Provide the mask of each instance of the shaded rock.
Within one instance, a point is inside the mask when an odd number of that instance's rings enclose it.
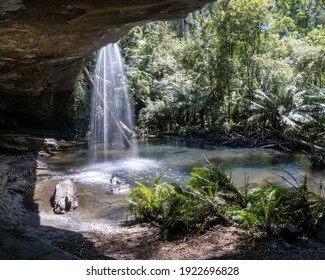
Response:
[[[0,259],[14,260],[19,259],[77,259],[77,257],[65,252],[46,240],[47,236],[46,232],[56,238],[59,233],[53,227],[41,227],[39,223],[39,218],[37,212],[33,217],[31,226],[26,225],[26,210],[23,204],[24,196],[29,192],[33,190],[36,179],[35,173],[37,165],[44,166],[38,158],[37,153],[28,153],[24,154],[0,154]],[[70,233],[66,231],[62,231],[63,236]]]
[[[316,234],[318,238],[319,239],[324,242],[325,242],[325,215],[321,216],[318,220],[316,224]]]
[[[47,138],[35,137],[29,135],[21,134],[5,134],[0,136],[0,148],[1,148],[8,151],[15,152],[25,152],[32,151],[36,152],[42,150],[46,150],[44,151],[51,152],[52,150],[56,150],[60,147],[59,146],[56,140],[51,138]]]
[[[69,260],[78,259],[77,257],[68,253],[41,240],[33,239],[35,238],[22,239],[11,236],[7,236],[2,239],[0,246],[2,250],[0,250],[0,259],[12,259],[35,260],[47,260],[64,259]]]
[[[55,135],[64,127],[71,127],[71,121],[73,114],[73,110],[71,110],[74,100],[71,91],[67,92],[57,92],[43,93],[37,96],[6,96],[0,99],[0,129],[10,132],[19,130],[23,133],[29,133],[30,130],[39,135]]]
[[[283,228],[280,233],[280,235],[285,241],[289,243],[293,243],[297,240],[299,233],[299,231],[296,226],[292,225],[293,224],[287,223]]]
[[[18,121],[13,119],[7,118],[0,118],[0,127],[2,127],[8,129],[17,129],[19,127],[18,122]]]
[[[5,163],[1,163],[0,161],[0,194],[1,192],[2,191],[4,187],[7,182],[8,178],[7,173],[8,167]]]
[[[56,186],[54,198],[54,213],[59,214],[63,214],[68,211],[73,210],[78,207],[78,203],[77,198],[75,191],[75,187],[73,181],[69,179],[67,179],[57,184]]]
[[[2,2],[0,6],[0,13],[8,12],[12,12],[26,9],[21,0],[11,0],[9,1],[2,1]]]
[[[85,57],[109,43],[115,42],[133,27],[150,21],[159,20],[175,19],[184,17],[190,12],[197,10],[210,0],[156,0],[152,1],[146,0],[133,1],[129,0],[109,1],[98,0],[94,1],[86,0],[68,2],[66,1],[44,1],[34,0],[24,1],[14,0],[0,5],[0,37],[1,41],[0,50],[1,55],[0,66],[3,70],[0,79],[0,93],[10,95],[22,94],[27,95],[37,95],[43,92],[60,92],[71,91],[74,79]]]

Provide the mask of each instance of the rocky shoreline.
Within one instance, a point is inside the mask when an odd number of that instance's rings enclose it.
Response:
[[[19,154],[7,153],[0,154],[0,259],[75,259],[76,257],[50,244],[45,235],[34,226],[39,223],[38,213],[33,213],[24,207],[24,196],[30,192],[33,192],[36,182],[44,173],[46,169],[46,165],[42,159],[46,153],[43,149],[39,151],[25,152]]]
[[[0,147],[3,152],[0,155],[0,259],[7,260],[42,260],[46,259],[57,260],[79,259],[79,256],[61,248],[66,240],[78,240],[84,243],[90,244],[84,234],[105,233],[118,234],[124,230],[115,225],[103,223],[79,221],[65,215],[59,215],[43,212],[38,209],[38,201],[34,199],[31,205],[25,201],[27,197],[34,197],[34,191],[37,183],[47,179],[52,175],[46,164],[46,157],[50,156],[52,149],[56,149],[58,145],[54,139],[39,138],[31,137],[27,135],[7,135],[7,137],[1,136]],[[106,259],[112,259],[108,256],[101,256]],[[93,254],[96,250],[92,248]]]
[[[26,194],[32,197],[37,182],[47,179],[52,174],[46,164],[46,158],[51,152],[43,142],[39,151],[20,151],[20,153],[4,152],[0,155],[0,259],[15,260],[42,260],[46,259],[55,260],[86,259],[307,259],[325,259],[325,243],[320,242],[316,237],[301,237],[294,245],[287,244],[277,238],[268,239],[234,227],[225,227],[218,225],[201,235],[185,235],[182,239],[166,240],[159,229],[146,225],[127,225],[123,226],[106,223],[79,221],[68,215],[57,215],[38,210],[38,200],[34,201],[33,207],[27,207],[25,202]]]

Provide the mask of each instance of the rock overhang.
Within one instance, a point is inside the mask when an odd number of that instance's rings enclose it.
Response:
[[[102,0],[82,0],[78,1],[70,0],[47,1],[43,0],[8,0],[0,4],[0,95],[15,96],[33,96],[51,92],[72,92],[74,80],[79,71],[84,59],[95,51],[109,43],[115,42],[134,26],[157,20],[166,20],[184,17],[189,13],[200,8],[211,0],[155,0],[151,1],[145,0],[126,0],[122,1]]]

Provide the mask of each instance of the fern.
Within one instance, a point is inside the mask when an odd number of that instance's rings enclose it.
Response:
[[[322,105],[321,101],[325,99],[324,95],[319,89],[317,94],[310,94],[305,91],[300,91],[294,86],[288,86],[279,92],[277,91],[264,92],[260,90],[255,91],[254,100],[250,100],[252,115],[247,119],[247,123],[254,123],[256,124],[268,122],[271,127],[280,130],[284,131],[287,129],[292,129],[297,131],[301,131],[304,125],[311,123],[316,123],[319,119],[320,116],[319,111],[321,111]],[[314,113],[318,112],[317,115]],[[322,116],[323,120],[324,116]]]

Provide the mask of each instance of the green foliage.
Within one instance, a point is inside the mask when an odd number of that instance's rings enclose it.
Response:
[[[159,183],[160,177],[155,180],[149,188],[138,182],[136,187],[130,191],[130,210],[135,216],[136,221],[145,221],[155,223],[169,233],[182,233],[194,231],[200,232],[208,227],[217,223],[228,223],[227,219],[223,214],[227,215],[245,229],[262,231],[269,235],[278,234],[285,224],[289,223],[294,225],[303,232],[308,233],[313,230],[318,218],[325,210],[325,202],[323,190],[319,195],[310,191],[307,186],[307,176],[301,185],[289,174],[294,183],[284,177],[290,186],[270,183],[263,186],[258,186],[250,188],[248,182],[244,189],[237,189],[230,177],[221,166],[212,164],[207,161],[207,166],[202,168],[195,168],[184,186],[163,183]]]
[[[289,223],[294,225],[299,229],[308,234],[314,227],[318,218],[325,210],[325,200],[320,196],[308,190],[307,185],[307,178],[301,186],[288,186],[269,183],[264,186],[260,186],[254,189],[249,193],[247,206],[242,209],[234,211],[228,211],[228,215],[229,215],[244,228],[255,229],[266,232],[269,235],[278,234],[285,224]]]
[[[314,142],[324,141],[319,135],[320,127],[324,125],[323,108],[325,77],[325,28],[325,12],[321,2],[314,0],[283,0],[279,1],[261,0],[222,0],[211,3],[200,11],[190,14],[187,18],[173,22],[155,22],[142,27],[135,27],[121,42],[126,62],[130,88],[134,101],[138,125],[142,130],[170,130],[179,131],[182,137],[190,137],[196,134],[204,137],[206,133],[219,137],[227,136],[232,130],[233,125],[247,120],[254,121],[254,125],[245,127],[247,134],[257,126],[262,128],[266,125],[279,131],[283,137],[298,130],[308,140]]]
[[[140,218],[148,221],[157,220],[158,218],[163,216],[164,210],[164,205],[166,204],[169,197],[174,191],[174,187],[170,185],[165,183],[160,185],[158,183],[160,176],[152,183],[151,188],[148,188],[141,183],[137,182],[135,183],[139,186],[130,192],[131,196],[129,202],[131,203],[130,208],[131,212],[135,215],[136,218]]]
[[[207,225],[207,220],[212,221],[216,218],[215,216],[216,208],[214,204],[201,193],[190,188],[165,183],[159,184],[158,181],[161,178],[157,178],[150,188],[145,187],[142,183],[137,182],[138,187],[137,187],[130,191],[130,199],[128,200],[130,204],[130,212],[134,214],[137,221],[146,221],[158,223],[164,231],[171,233],[177,233],[188,232],[194,230],[201,230]]]
[[[313,167],[320,168],[324,168],[325,166],[325,154],[317,150],[312,146],[310,157],[309,159]]]
[[[220,222],[224,223],[227,219],[221,214],[223,208],[226,203],[230,203],[233,205],[242,205],[243,201],[243,197],[235,187],[229,175],[225,172],[221,166],[214,165],[208,162],[207,167],[201,168],[195,168],[191,174],[191,178],[187,182],[185,186],[174,185],[165,183],[159,184],[160,176],[155,180],[149,188],[138,182],[136,187],[130,191],[129,208],[134,215],[137,221],[146,221],[158,223],[163,229],[171,233],[176,232],[176,233],[187,232],[195,230],[200,232],[206,228],[216,223]]]
[[[86,82],[82,73],[80,73],[75,81],[73,94],[74,100],[74,109],[73,107],[74,112],[75,134],[74,132],[75,138],[85,138],[88,131],[89,122],[90,118],[91,96],[90,90],[87,86]]]
[[[302,130],[302,125],[308,124],[317,121],[312,117],[312,113],[319,107],[318,103],[314,102],[310,102],[310,99],[305,91],[298,91],[296,87],[292,86],[280,91],[262,92],[264,91],[259,90],[255,93],[254,98],[255,101],[251,101],[252,106],[251,107],[252,115],[248,120],[248,122],[254,122],[264,126],[270,125],[269,126],[280,131],[284,131],[288,129]]]
[[[215,165],[211,164],[207,159],[208,167],[199,168],[195,168],[191,174],[191,178],[187,180],[187,185],[194,189],[198,189],[203,191],[211,200],[216,201],[224,200],[228,203],[233,202],[241,206],[245,205],[245,201],[243,196],[238,190],[232,181],[231,176],[227,174],[221,165]]]
[[[178,62],[182,59],[182,46],[176,36],[164,22],[159,22],[146,25],[142,28],[138,27],[134,28],[130,33],[121,40],[122,48],[127,66],[128,81],[130,92],[133,97],[138,124],[141,129],[145,129],[149,128],[153,130],[170,125],[166,119],[176,119],[178,108],[172,107],[175,100],[185,92],[189,85],[182,67]],[[175,123],[170,124],[174,127]]]
[[[187,125],[188,126],[183,126],[179,128],[179,132],[178,132],[181,137],[190,138],[196,137],[198,136],[202,136],[204,135],[204,131],[200,130],[197,126],[193,126]]]
[[[255,190],[251,192],[248,198],[248,202],[247,207],[242,210],[230,212],[228,214],[232,215],[233,219],[237,221],[242,226],[246,228],[256,228],[265,232],[270,235],[273,233],[275,226],[282,225],[286,223],[288,218],[287,213],[285,210],[286,197],[286,193],[287,189],[285,187],[274,185],[270,186],[260,187]]]

